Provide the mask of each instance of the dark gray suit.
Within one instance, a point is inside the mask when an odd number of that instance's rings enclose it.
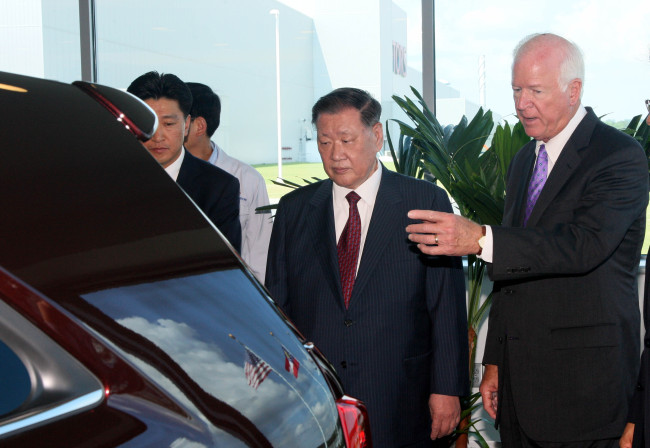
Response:
[[[618,438],[622,432],[638,366],[639,315],[636,279],[645,225],[645,211],[648,200],[648,180],[647,163],[642,149],[633,139],[599,121],[590,108],[563,149],[546,183],[526,227],[522,227],[528,181],[535,159],[535,141],[519,150],[509,169],[503,227],[493,227],[494,259],[488,270],[493,281],[495,294],[490,316],[484,363],[498,365],[501,378],[506,356],[513,401],[519,422],[526,435],[534,440],[561,442]]]
[[[646,446],[646,441],[650,439],[650,327],[650,307],[648,299],[650,295],[650,275],[648,261],[646,261],[643,312],[643,316],[646,330],[644,338],[644,346],[641,358],[641,365],[638,378],[630,408],[628,417],[628,421],[635,424],[633,440],[633,447],[638,448]]]
[[[238,179],[225,171],[209,163],[195,157],[186,150],[178,175],[177,182],[185,192],[224,235],[235,249],[239,252],[241,248],[241,227],[239,219],[239,183]]]
[[[446,192],[430,183],[399,175],[380,167],[383,172],[349,307],[345,309],[339,276],[332,199],[332,180],[327,180],[301,188],[283,197],[279,205],[273,228],[267,265],[266,284],[272,296],[285,311],[308,340],[313,341],[337,369],[347,394],[364,401],[367,405],[374,447],[430,446],[431,421],[427,402],[430,394],[463,395],[468,392],[468,353],[464,281],[460,258],[426,257],[407,239],[405,227],[412,222],[406,215],[412,209],[452,210]]]

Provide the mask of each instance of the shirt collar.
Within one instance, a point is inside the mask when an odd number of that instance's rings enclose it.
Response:
[[[377,168],[366,181],[354,190],[361,198],[361,200],[366,202],[370,206],[374,206],[375,201],[381,180],[382,169],[384,169],[382,164],[377,161]],[[348,188],[342,187],[333,182],[333,198],[335,203],[347,203],[346,195],[353,190]]]
[[[175,161],[167,167],[166,166],[165,170],[170,176],[175,181],[176,181],[185,155],[185,151],[184,147],[182,147],[180,156],[178,157],[176,161]]]
[[[588,114],[584,106],[580,106],[574,115],[562,131],[545,143],[542,141],[537,141],[535,150],[537,155],[540,145],[544,144],[549,158],[549,162],[554,165],[559,157],[562,150],[581,121]]]
[[[212,152],[208,160],[211,164],[216,165],[221,151],[217,144],[213,141],[210,141],[211,149],[212,147]]]

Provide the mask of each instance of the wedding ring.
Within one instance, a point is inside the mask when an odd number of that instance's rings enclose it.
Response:
[[[436,233],[435,236],[435,244],[438,244],[439,243],[438,239],[438,235]]]

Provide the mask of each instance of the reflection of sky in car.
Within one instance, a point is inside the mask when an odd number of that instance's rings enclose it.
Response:
[[[297,437],[305,447],[318,446],[335,431],[337,412],[333,405],[328,387],[313,360],[303,354],[302,347],[272,308],[265,303],[260,294],[240,270],[228,270],[106,290],[84,295],[84,299],[125,327],[147,338],[164,351],[190,375],[202,389],[234,407],[256,424],[274,446],[285,446]],[[271,366],[273,370],[255,390],[249,385],[244,372],[245,346]],[[131,355],[126,356],[169,392],[175,391],[176,398],[191,409],[195,408],[162,373]],[[283,344],[300,363],[298,379],[285,370]],[[305,414],[310,408],[315,418],[306,420]],[[285,424],[278,424],[279,415]]]

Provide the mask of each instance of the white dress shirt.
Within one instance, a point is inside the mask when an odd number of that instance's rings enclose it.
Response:
[[[582,120],[587,114],[586,109],[581,105],[569,122],[561,132],[547,142],[537,141],[535,150],[536,158],[539,152],[539,147],[544,143],[548,157],[547,178],[549,177],[552,170],[561,153],[562,150],[577,127]],[[487,262],[493,262],[493,240],[491,226],[486,226],[486,237],[480,258]]]
[[[374,207],[377,194],[381,180],[382,170],[382,165],[377,162],[377,168],[371,176],[362,184],[354,190],[361,198],[357,204],[361,222],[361,233],[359,253],[357,261],[357,272],[359,267],[368,230]],[[334,182],[332,193],[336,238],[337,243],[348,220],[349,214],[349,203],[346,198],[346,195],[353,190],[338,185]]]
[[[177,160],[176,160],[171,164],[168,167],[164,168],[165,170],[170,176],[174,181],[177,181],[178,173],[179,175],[180,168],[184,159],[185,151],[184,147],[181,148],[181,153]]]
[[[251,269],[260,282],[264,284],[267,257],[272,227],[271,213],[256,213],[255,209],[261,206],[269,205],[270,203],[264,179],[260,173],[252,167],[228,155],[211,140],[212,153],[208,161],[239,179],[240,187],[240,209],[239,216],[242,232],[241,256]]]

